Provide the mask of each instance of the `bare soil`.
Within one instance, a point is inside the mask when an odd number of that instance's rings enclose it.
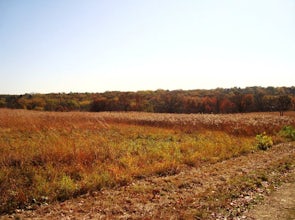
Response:
[[[295,218],[295,180],[294,182],[286,183],[265,199],[261,204],[257,205],[254,209],[249,212],[248,217],[248,218],[252,219],[271,220],[283,219],[290,220],[294,220]],[[295,172],[293,172],[293,176],[295,177]]]
[[[179,167],[176,173],[171,173],[164,176],[154,176],[144,177],[122,186],[110,189],[105,189],[63,202],[42,206],[30,211],[19,210],[14,214],[0,217],[0,219],[16,218],[21,219],[285,219],[294,219],[295,189],[295,183],[288,183],[272,194],[281,183],[293,181],[295,158],[295,142],[277,145],[266,151],[259,151],[211,164],[201,164],[197,167]],[[268,195],[273,195],[266,198],[265,203],[255,207],[254,205]]]

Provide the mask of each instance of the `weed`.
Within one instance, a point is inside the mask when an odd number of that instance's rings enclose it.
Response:
[[[266,150],[272,147],[273,143],[272,138],[270,136],[266,135],[266,132],[261,133],[263,134],[256,135],[256,139],[257,143],[256,145],[259,150]]]
[[[285,138],[289,141],[295,141],[295,128],[292,126],[285,126],[280,130],[279,135],[280,135]]]
[[[88,174],[86,173],[83,178],[83,182],[82,184],[86,191],[90,191],[99,190],[104,187],[112,186],[113,184],[112,178],[110,174],[108,172],[104,171],[100,172],[101,173],[97,172],[94,171],[94,172]]]
[[[68,176],[67,175],[63,175],[60,180],[57,184],[57,198],[59,201],[63,201],[74,196],[75,191],[77,190],[77,186],[73,180]]]

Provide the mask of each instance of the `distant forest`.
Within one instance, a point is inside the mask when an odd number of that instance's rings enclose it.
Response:
[[[290,87],[260,87],[234,88],[226,89],[220,88],[209,90],[159,90],[153,91],[121,92],[115,91],[100,93],[61,93],[39,94],[9,95],[0,95],[0,108],[24,109],[46,111],[91,111],[95,112],[104,111],[137,111],[167,113],[237,113],[250,112],[273,111],[277,111],[282,113],[287,110],[295,110],[295,86]]]

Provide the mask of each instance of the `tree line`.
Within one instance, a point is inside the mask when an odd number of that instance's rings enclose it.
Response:
[[[257,87],[235,88],[226,89],[220,88],[209,90],[166,90],[127,92],[112,91],[101,93],[61,93],[39,94],[9,95],[0,95],[0,107],[5,108],[37,110],[54,111],[92,111],[96,112],[103,111],[137,111],[167,113],[237,113],[250,112],[273,111],[278,111],[282,115],[285,110],[295,110],[295,87]]]

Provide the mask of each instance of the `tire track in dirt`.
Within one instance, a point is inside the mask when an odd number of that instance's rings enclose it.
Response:
[[[175,175],[169,176],[153,176],[134,181],[128,185],[111,189],[106,189],[63,202],[41,207],[39,209],[31,211],[20,211],[15,215],[19,218],[52,219],[168,219],[192,219],[203,204],[201,198],[205,196],[207,191],[211,191],[218,190],[218,186],[228,184],[232,178],[245,176],[256,170],[262,169],[266,169],[274,163],[290,158],[295,161],[295,143],[286,143],[275,146],[267,151],[259,151],[213,164],[206,164],[198,168],[190,167],[181,168],[181,172]],[[216,220],[216,215],[211,217]]]

